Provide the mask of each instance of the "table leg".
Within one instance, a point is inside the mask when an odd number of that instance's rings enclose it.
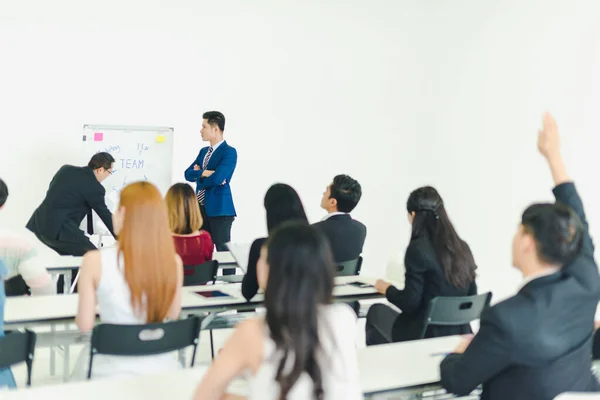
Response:
[[[66,382],[69,380],[70,376],[70,347],[68,344],[64,346],[63,353],[63,381]]]
[[[55,375],[55,365],[56,361],[55,356],[55,350],[53,346],[51,346],[50,349],[50,375],[53,376]],[[50,328],[52,333],[54,334],[56,332],[56,328],[54,324],[51,324]]]
[[[64,276],[63,290],[63,294],[68,295],[66,294],[70,294],[71,282],[71,271],[67,271],[63,276]]]

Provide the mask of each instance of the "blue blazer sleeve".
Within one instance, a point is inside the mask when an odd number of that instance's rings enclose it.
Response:
[[[198,189],[205,189],[222,185],[226,179],[230,179],[236,167],[237,161],[237,151],[232,147],[228,147],[226,152],[216,168],[215,171],[210,177],[201,179],[198,183]],[[201,173],[201,171],[194,171]]]
[[[196,171],[193,169],[194,165],[202,165],[202,159],[201,154],[202,156],[202,151],[201,149],[195,161],[186,169],[184,174],[185,176],[186,181],[191,182],[197,182],[200,178],[203,171],[201,170]]]

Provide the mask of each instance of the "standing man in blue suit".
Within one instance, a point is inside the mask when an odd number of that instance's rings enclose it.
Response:
[[[236,215],[231,192],[230,183],[237,164],[237,150],[229,145],[223,138],[223,134],[225,127],[225,117],[221,112],[215,111],[204,112],[201,133],[203,141],[208,141],[211,145],[201,149],[197,158],[185,172],[185,180],[196,183],[196,192],[203,220],[202,229],[210,233],[218,251],[226,251],[226,243],[230,241],[231,233],[231,227]],[[223,274],[234,274],[236,269],[224,269]]]

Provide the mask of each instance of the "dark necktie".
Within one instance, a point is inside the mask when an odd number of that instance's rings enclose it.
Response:
[[[211,145],[208,150],[207,154],[204,159],[202,167],[203,172],[206,169],[213,151],[213,147]],[[200,205],[204,204],[205,193],[205,189],[200,189],[197,194],[197,198]]]

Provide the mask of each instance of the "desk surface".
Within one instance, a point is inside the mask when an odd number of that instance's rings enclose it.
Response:
[[[70,295],[34,296],[10,297],[6,299],[4,319],[6,325],[13,328],[23,325],[48,323],[74,319],[77,313],[78,301],[78,294]],[[241,294],[241,284],[218,284],[201,286],[184,287],[182,295],[182,311],[222,311],[247,308],[256,308],[263,300],[263,295],[259,293],[248,303]],[[373,287],[361,288],[346,284],[353,281],[374,282],[373,278],[358,276],[336,277],[336,286],[333,291],[337,300],[357,300],[381,297]],[[197,291],[212,291],[219,290],[230,295],[230,297],[207,298],[195,293]]]
[[[384,391],[414,387],[439,382],[439,364],[444,356],[432,356],[432,354],[452,351],[460,341],[460,335],[442,338],[428,339],[359,349],[358,354],[361,385],[364,393],[375,393]],[[104,400],[111,398],[143,399],[148,400],[171,398],[191,399],[197,385],[208,368],[203,365],[194,368],[155,375],[71,383],[6,392],[1,394],[2,400],[17,400],[35,398],[50,400],[70,398],[84,398],[88,400]],[[244,395],[245,385],[238,380],[229,390]]]
[[[58,271],[62,271],[66,269],[73,269],[78,268],[81,264],[83,257],[67,256],[62,256],[57,255],[53,256],[49,256],[43,260],[49,272],[53,272]],[[236,264],[235,260],[230,252],[224,251],[226,252],[213,252],[213,259],[217,260],[220,265],[227,265]]]

